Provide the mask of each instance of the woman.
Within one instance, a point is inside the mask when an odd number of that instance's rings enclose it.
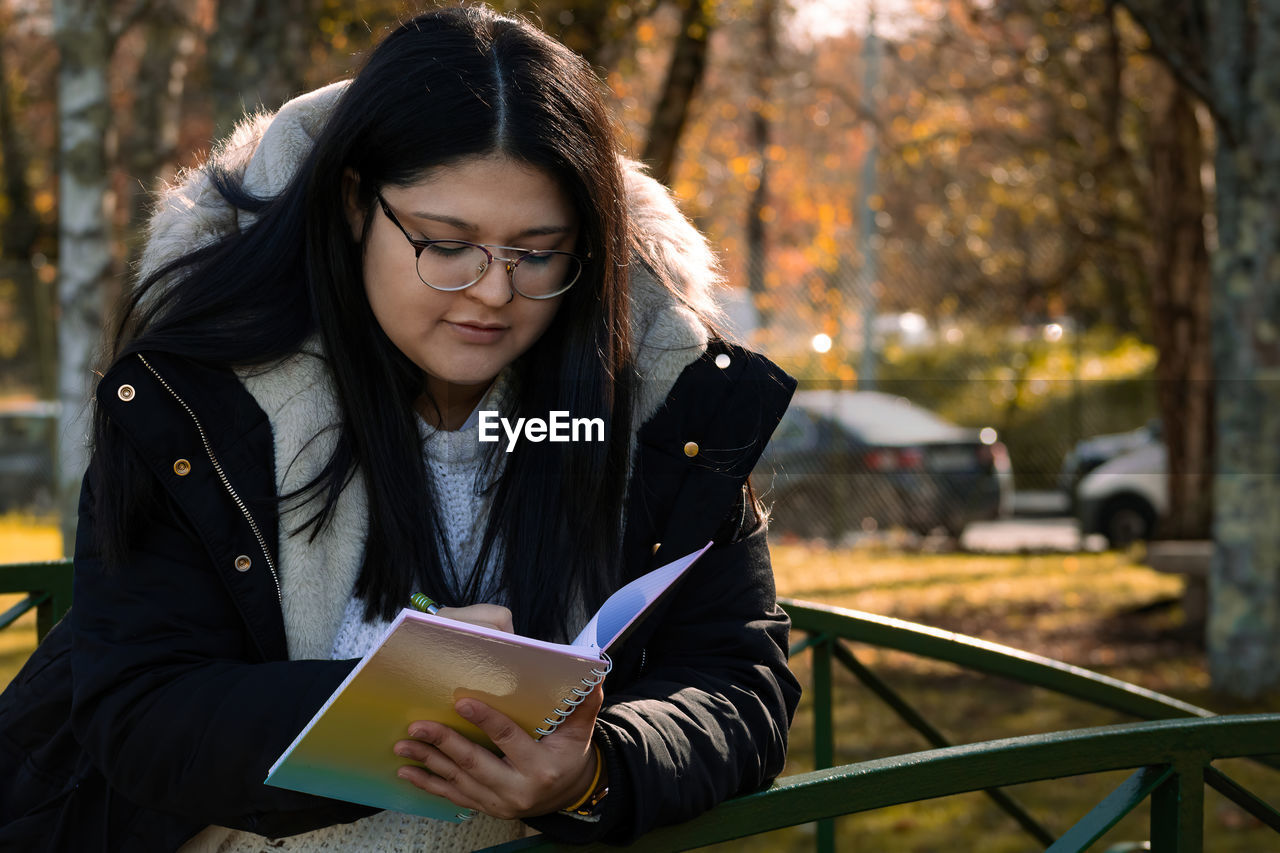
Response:
[[[74,606],[6,693],[0,708],[0,754],[19,769],[4,775],[0,837],[37,848],[256,851],[271,837],[284,849],[473,849],[539,830],[565,840],[626,840],[768,783],[780,770],[799,689],[785,665],[787,617],[776,607],[762,518],[746,480],[795,384],[766,360],[719,340],[705,320],[714,270],[704,243],[654,183],[618,158],[596,80],[580,58],[528,25],[479,8],[439,10],[414,19],[383,40],[355,80],[313,92],[250,124],[164,198],[153,220],[140,286],[123,318],[96,399],[93,459],[82,491]],[[267,769],[416,591],[430,595],[452,616],[555,640],[568,638],[613,588],[715,538],[675,595],[615,652],[611,677],[556,733],[536,742],[480,703],[464,709],[504,750],[499,759],[436,723],[416,722],[392,748],[406,759],[403,780],[481,814],[465,824],[444,824],[263,786]],[[516,419],[561,411],[605,423],[602,442],[479,444],[476,421],[481,410]]]

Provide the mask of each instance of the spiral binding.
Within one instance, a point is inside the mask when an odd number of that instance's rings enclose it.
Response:
[[[546,727],[540,726],[534,729],[539,736],[551,735],[586,698],[596,686],[600,684],[614,667],[611,659],[606,653],[600,652],[605,665],[603,671],[597,668],[591,668],[591,677],[582,679],[582,685],[588,689],[576,687],[571,688],[572,696],[564,698],[561,702],[543,721]]]

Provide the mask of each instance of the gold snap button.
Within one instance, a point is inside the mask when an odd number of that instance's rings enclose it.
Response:
[[[686,456],[693,457],[697,455],[699,451],[699,446],[696,442],[690,441],[685,444],[683,449]]]
[[[128,384],[123,384],[118,388],[117,395],[120,400],[127,402],[131,401],[135,396],[135,390],[133,386]]]
[[[235,567],[238,572],[246,572],[251,568],[252,562],[248,556],[244,555],[240,555],[235,560]]]
[[[722,353],[716,356],[715,361],[716,366],[721,369],[727,369],[731,363],[731,358],[728,354]]]
[[[191,470],[191,463],[186,458],[178,458],[173,465],[173,472],[179,476],[187,476]]]
[[[652,552],[654,555],[658,551],[661,546],[661,542],[655,542],[652,547]]]

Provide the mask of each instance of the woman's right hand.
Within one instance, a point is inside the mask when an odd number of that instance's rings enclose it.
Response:
[[[437,615],[458,621],[489,627],[508,633],[514,633],[513,623],[511,611],[507,608],[499,605],[489,604],[476,604],[463,607],[442,607],[437,611]]]

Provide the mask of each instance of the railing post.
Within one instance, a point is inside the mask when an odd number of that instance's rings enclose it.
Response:
[[[37,635],[37,642],[42,641],[56,622],[55,615],[55,608],[53,596],[49,595],[36,607]]]
[[[814,749],[815,769],[831,768],[834,764],[834,724],[832,646],[836,640],[832,636],[824,635],[818,638],[812,648],[812,656],[814,731]],[[835,825],[832,819],[817,821],[816,847],[817,853],[835,853]]]
[[[49,596],[37,607],[37,640],[41,641],[71,607],[73,583],[73,572],[69,562],[47,564],[41,574],[45,590]]]
[[[1153,791],[1151,806],[1151,853],[1201,853],[1203,846],[1204,792],[1204,762],[1195,758],[1176,760],[1172,767],[1174,773]]]

